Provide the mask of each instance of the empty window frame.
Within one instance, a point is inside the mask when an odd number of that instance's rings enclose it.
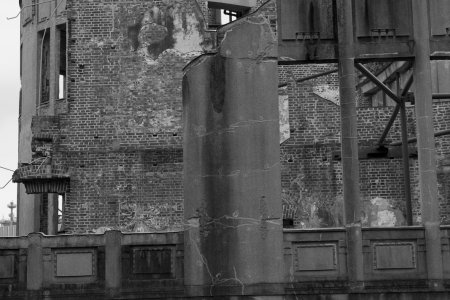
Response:
[[[66,53],[67,49],[67,45],[66,24],[59,26],[58,25],[57,29],[59,49],[59,60],[57,61],[58,75],[58,99],[66,99],[67,65],[67,57]]]
[[[50,71],[51,73],[50,64],[50,30],[46,29],[38,32],[38,39],[39,43],[38,45],[39,49],[38,53],[39,69],[39,74],[38,78],[39,80],[39,84],[38,103],[43,104],[48,103],[50,99]]]
[[[212,3],[208,2],[208,27],[211,29],[215,29],[220,26],[227,24],[236,20],[249,13],[251,7],[239,6],[232,6],[224,4],[218,3]]]
[[[38,104],[46,104],[52,99],[66,99],[67,69],[67,43],[66,24],[63,24],[56,27],[56,43],[51,42],[50,29],[43,30],[38,33],[39,47],[39,53],[38,58],[39,64],[39,75],[38,79],[39,83]],[[57,48],[51,51],[51,47],[52,43]],[[51,55],[56,57],[51,64]],[[52,72],[55,79],[52,79]],[[50,88],[53,87],[53,92]]]
[[[63,232],[64,230],[64,220],[65,198],[65,194],[59,194],[58,197],[58,232]]]

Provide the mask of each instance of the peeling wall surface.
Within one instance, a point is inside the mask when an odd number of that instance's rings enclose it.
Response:
[[[283,277],[282,224],[280,193],[279,136],[279,116],[277,96],[277,42],[266,19],[261,17],[248,17],[219,29],[224,36],[216,55],[201,56],[187,66],[183,86],[185,143],[184,150],[185,215],[187,227],[185,233],[185,283],[191,294],[198,294],[198,289],[208,288],[211,296],[236,288],[245,296],[249,287],[256,284],[281,282]]]
[[[180,226],[183,206],[182,202],[181,89],[182,68],[189,60],[210,48],[210,37],[205,31],[201,11],[196,1],[169,0],[165,1],[71,1],[68,7],[72,21],[70,25],[71,33],[69,48],[70,59],[69,70],[71,75],[69,89],[71,104],[62,133],[66,139],[61,143],[62,161],[69,164],[72,170],[71,191],[67,196],[67,229],[72,232],[93,230],[104,226],[134,232],[175,229]],[[93,15],[97,21],[92,27]]]

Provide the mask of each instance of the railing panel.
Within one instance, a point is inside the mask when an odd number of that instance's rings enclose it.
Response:
[[[100,263],[98,261],[98,248],[45,248],[43,257],[44,261],[44,274],[45,278],[44,282],[44,286],[48,286],[60,284],[88,284],[96,282],[101,282],[103,278],[99,278],[97,269],[104,268],[104,262]]]
[[[402,228],[397,227],[393,228],[363,228],[364,279],[368,281],[377,280],[407,280],[412,279],[419,280],[427,278],[426,267],[425,248],[424,229],[421,227],[406,227]]]
[[[441,238],[442,246],[443,266],[444,278],[446,279],[450,279],[450,226],[442,226],[441,229]]]
[[[318,280],[344,280],[346,277],[346,257],[345,230],[341,229],[334,230],[320,229],[315,230],[284,230],[284,236],[285,258],[285,267],[289,274],[285,274],[287,278],[294,278],[294,282],[300,282]]]

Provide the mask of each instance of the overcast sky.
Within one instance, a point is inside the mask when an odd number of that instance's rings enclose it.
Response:
[[[0,0],[0,35],[2,39],[0,51],[0,101],[1,105],[0,112],[0,136],[1,140],[0,147],[0,166],[12,169],[16,169],[18,163],[17,158],[18,117],[20,82],[19,70],[20,64],[20,22],[19,18],[8,21],[5,18],[15,16],[19,11],[19,0]],[[16,184],[9,183],[6,188],[0,190],[0,220],[4,217],[8,219],[9,210],[6,205],[12,201],[16,204]],[[4,186],[11,178],[12,172],[0,169],[0,188]]]

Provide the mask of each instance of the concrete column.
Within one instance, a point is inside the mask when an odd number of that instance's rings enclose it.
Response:
[[[220,295],[224,293],[242,295],[251,295],[253,290],[262,288],[274,297],[283,290],[283,251],[280,168],[277,56],[277,45],[266,19],[255,18],[243,19],[221,29],[218,36],[225,36],[216,55],[201,56],[186,67],[183,85],[184,123],[184,171],[186,231],[185,236],[185,285],[190,296],[197,296],[201,293],[209,295]]]
[[[38,291],[42,289],[43,281],[43,268],[42,245],[41,240],[43,236],[39,233],[33,233],[28,235],[28,239],[27,260],[27,290],[32,291]]]
[[[58,232],[58,194],[49,193],[48,196],[48,223],[47,234],[50,235],[56,235]]]
[[[443,276],[441,243],[439,206],[437,194],[436,154],[434,132],[432,98],[432,90],[430,56],[430,33],[428,9],[427,1],[419,0],[412,0],[413,10],[415,53],[414,80],[416,84],[415,93],[415,105],[417,136],[418,153],[419,163],[419,179],[420,195],[422,214],[422,221],[425,227],[426,247],[428,277],[431,287],[439,288],[442,282]]]
[[[107,295],[113,297],[120,293],[121,284],[122,278],[122,246],[122,232],[113,230],[105,232],[105,286]]]
[[[361,206],[359,182],[360,180],[359,171],[358,150],[357,127],[356,94],[356,77],[354,63],[355,56],[354,51],[354,39],[352,9],[352,0],[338,0],[338,28],[339,50],[339,74],[340,94],[341,116],[341,141],[344,205],[344,215],[347,232],[347,242],[348,254],[347,258],[348,266],[349,280],[355,283],[363,281],[363,264],[362,243],[361,220]]]

